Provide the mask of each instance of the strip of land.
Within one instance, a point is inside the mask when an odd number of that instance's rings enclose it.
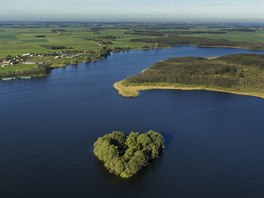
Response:
[[[119,94],[125,97],[134,97],[138,96],[140,91],[146,90],[161,89],[190,90],[204,90],[222,92],[264,98],[264,55],[246,54],[242,54],[238,55],[232,55],[210,58],[199,58],[195,57],[175,58],[159,62],[144,70],[139,74],[129,77],[114,84],[114,88],[118,91]]]
[[[114,87],[118,92],[121,96],[126,97],[135,97],[139,96],[139,92],[141,91],[148,90],[177,90],[192,91],[197,90],[214,91],[219,92],[236,94],[238,95],[253,96],[257,97],[262,98],[264,99],[264,93],[260,93],[254,92],[256,93],[244,91],[237,91],[230,89],[231,90],[221,88],[219,87],[220,88],[214,87],[216,88],[211,87],[211,88],[203,86],[197,86],[195,85],[191,86],[183,85],[164,85],[143,86],[125,86],[121,83],[124,81],[119,81],[114,84]]]

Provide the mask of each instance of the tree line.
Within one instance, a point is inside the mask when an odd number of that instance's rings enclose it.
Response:
[[[140,38],[132,39],[129,41],[134,42],[139,42],[154,43],[158,43],[162,46],[169,46],[190,45],[194,45],[206,47],[224,47],[222,46],[229,47],[245,47],[251,49],[264,49],[264,44],[262,43],[251,43],[245,42],[231,41],[226,39],[222,39],[204,38],[184,36],[180,36],[176,34],[170,34],[164,37],[154,38]]]
[[[124,85],[153,85],[159,83],[186,84],[184,85],[197,85],[214,86],[228,88],[236,88],[238,89],[245,88],[264,91],[264,55],[250,54],[240,54],[238,55],[229,55],[211,59],[196,57],[192,57],[174,58],[159,62],[155,64],[140,74],[129,77],[124,81]]]

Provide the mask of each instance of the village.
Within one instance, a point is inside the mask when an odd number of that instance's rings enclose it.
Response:
[[[13,56],[9,55],[3,59],[0,60],[1,76],[2,81],[8,81],[16,79],[30,79],[33,77],[39,77],[44,76],[46,75],[48,70],[49,70],[50,65],[47,61],[51,62],[53,58],[54,59],[63,58],[68,57],[61,51],[57,52],[49,52],[45,54],[35,53],[27,53],[19,55]]]
[[[40,58],[44,55],[31,53],[28,53],[19,55],[12,57],[14,56],[9,55],[5,58],[0,60],[0,65],[2,68],[5,67],[12,66],[19,63],[26,64],[43,64],[43,62],[26,62],[27,58],[32,57],[40,57]]]
[[[59,67],[63,67],[70,64],[75,65],[81,62],[87,62],[96,61],[109,55],[112,50],[107,48],[106,46],[101,46],[101,48],[95,51],[91,50],[73,50],[69,51],[69,50],[51,52],[43,53],[44,54],[36,53],[26,53],[19,55],[13,56],[9,55],[2,59],[0,59],[0,78],[4,81],[18,79],[29,79],[33,77],[41,77],[46,76],[51,69]]]
[[[19,55],[13,56],[9,55],[2,59],[0,59],[0,67],[3,67],[2,68],[11,66],[21,63],[19,64],[28,65],[41,65],[46,63],[50,64],[55,59],[73,59],[82,56],[86,56],[85,60],[89,60],[86,62],[90,62],[90,59],[98,59],[98,57],[102,57],[108,55],[110,50],[105,46],[101,46],[100,50],[97,52],[91,50],[71,51],[65,51],[49,52],[41,54],[39,53],[27,53]],[[117,49],[113,51],[119,51],[122,49]],[[93,56],[95,57],[91,57],[91,55]]]
[[[1,67],[5,67],[12,66],[19,63],[32,65],[33,64],[35,65],[40,64],[44,64],[44,62],[39,62],[27,61],[28,59],[36,57],[39,59],[42,59],[42,57],[47,56],[55,56],[55,59],[60,58],[69,58],[77,56],[75,55],[70,55],[72,56],[66,55],[61,51],[59,52],[51,52],[44,54],[31,53],[27,53],[15,56],[8,55],[7,57],[1,60],[0,61],[0,65]]]

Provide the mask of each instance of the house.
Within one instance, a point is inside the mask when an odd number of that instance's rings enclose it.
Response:
[[[0,64],[0,66],[2,67],[6,67],[3,65],[3,61],[1,59]]]
[[[28,53],[20,55],[23,57],[27,57],[31,55],[30,53]]]
[[[43,62],[24,62],[21,64],[28,65],[41,65],[45,63]]]
[[[8,66],[12,66],[13,64],[11,60],[2,60],[0,63],[1,66],[3,67]]]
[[[30,65],[36,64],[36,62],[24,62],[21,64]]]

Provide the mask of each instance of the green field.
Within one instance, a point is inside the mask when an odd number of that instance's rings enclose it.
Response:
[[[134,48],[139,49],[145,46],[153,47],[155,43],[131,42],[131,39],[146,38],[156,38],[158,37],[145,35],[125,34],[130,30],[135,30],[134,26],[123,28],[117,27],[101,29],[97,32],[91,31],[91,27],[83,27],[80,25],[72,25],[68,27],[61,27],[57,25],[54,25],[49,27],[32,27],[16,26],[14,27],[6,26],[1,27],[0,36],[0,58],[4,58],[8,55],[17,55],[30,52],[39,53],[45,53],[51,51],[58,51],[49,49],[48,46],[64,46],[64,47],[76,50],[94,50],[99,49],[99,41],[103,39],[104,36],[113,36],[117,38],[111,41],[114,44],[109,44],[108,47]],[[264,43],[264,30],[260,29],[255,32],[226,32],[226,34],[188,34],[188,36],[218,39],[225,39],[233,41],[260,43]],[[221,29],[210,29],[203,27],[196,27],[188,29],[188,31],[218,31]],[[167,29],[158,28],[154,31],[176,32],[185,30],[177,29],[173,28]],[[142,26],[140,30],[152,31]],[[55,31],[63,28],[63,32]],[[36,37],[39,35],[42,35],[46,37]]]
[[[43,27],[35,28],[25,28],[23,27],[19,28],[5,27],[0,29],[4,30],[0,32],[0,58],[4,58],[8,55],[18,55],[31,52],[34,53],[45,53],[51,51],[59,51],[46,48],[49,46],[64,46],[71,49],[78,50],[95,50],[100,48],[97,40],[101,40],[102,37],[109,35],[117,37],[117,39],[112,44],[108,46],[112,47],[133,48],[140,48],[149,44],[138,42],[130,42],[131,39],[138,38],[142,36],[123,34],[127,29],[112,29],[100,31],[99,34],[89,31],[89,28],[71,26],[66,28],[64,33],[53,32],[52,30],[60,28],[56,27],[41,28]],[[45,38],[37,38],[36,35],[45,35]]]
[[[17,64],[9,67],[0,67],[0,73],[8,72],[15,71],[13,70],[18,71],[25,71],[33,69],[37,66],[35,65],[30,64],[28,65],[21,64]]]
[[[234,32],[228,32],[225,34],[218,34],[214,35],[206,34],[194,34],[190,36],[197,37],[209,38],[220,39],[224,39],[241,42],[245,42],[260,43],[264,43],[264,29],[260,29],[262,30],[258,30],[255,32],[238,32],[240,31]]]
[[[203,25],[151,24],[89,24],[72,23],[67,25],[53,23],[42,25],[2,25],[0,31],[0,60],[11,56],[14,58],[15,56],[27,53],[41,54],[42,56],[27,57],[24,61],[43,62],[53,68],[81,62],[86,62],[95,61],[106,56],[110,51],[116,51],[134,49],[146,49],[184,45],[193,45],[207,47],[237,47],[249,49],[264,49],[264,44],[263,35],[264,31],[262,27],[238,28],[234,27],[223,31],[224,27],[218,28],[212,28],[208,25]],[[30,69],[30,66],[21,65],[20,60],[18,65],[7,68],[0,69],[0,76],[8,70],[13,71],[13,75],[17,71],[24,71]],[[57,53],[61,53],[64,55],[58,58]]]

